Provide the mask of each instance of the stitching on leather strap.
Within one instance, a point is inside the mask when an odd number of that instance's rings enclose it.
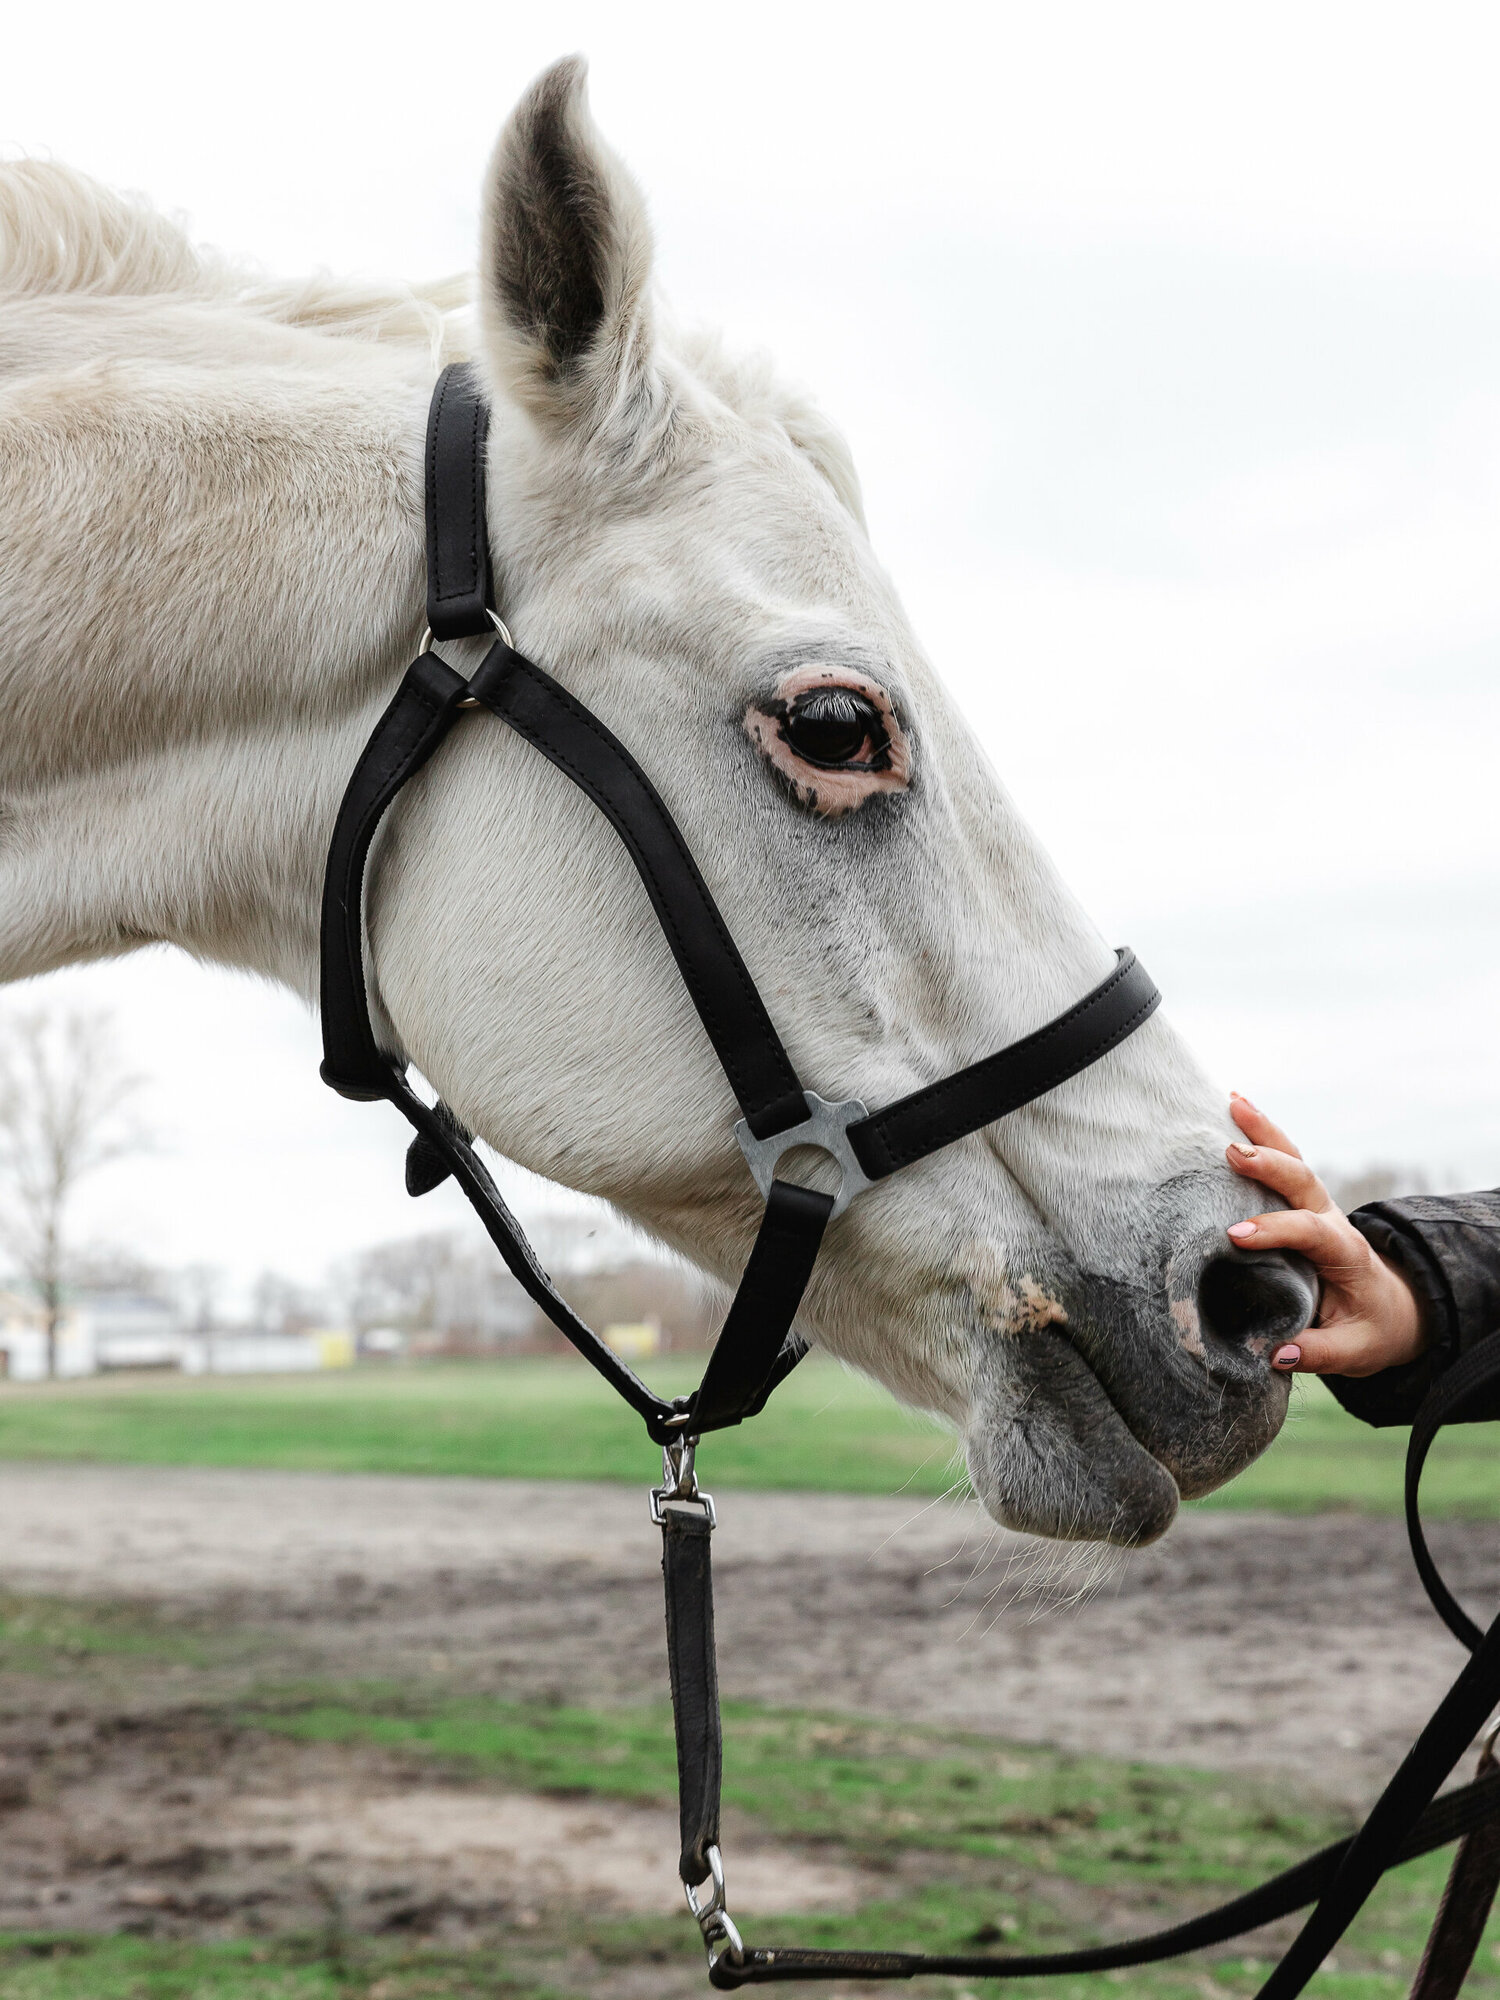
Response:
[[[998,1112],[975,1127],[961,1122],[946,1124],[919,1140],[893,1144],[879,1131],[879,1112],[871,1121],[871,1135],[890,1162],[889,1171],[894,1171],[1019,1109],[1091,1065],[1132,1032],[1156,1007],[1160,997],[1154,991],[1137,1009],[1090,1045],[1077,1060],[1060,1065],[1036,1079],[1022,1102]],[[961,1072],[959,1078],[943,1079],[899,1106],[903,1123],[908,1112],[919,1112],[964,1080]],[[1062,1020],[1075,1020],[1084,1007],[1097,1004],[1133,966],[1123,967],[1107,984]],[[1011,1050],[1002,1050],[997,1061],[1011,1055]],[[1042,1037],[1050,1040],[1052,1023]]]
[[[484,464],[478,445],[484,411],[484,406],[476,395],[472,406],[470,440],[470,454],[473,466],[473,489],[471,495],[470,532],[469,536],[470,564],[474,590],[482,595],[484,582],[484,564],[480,557],[478,531],[482,512],[482,489],[484,477]]]
[[[429,508],[433,506],[432,496],[436,494],[436,473],[438,444],[443,412],[452,379],[448,371],[444,370],[440,376],[436,401],[429,426],[427,445],[426,479]],[[445,595],[442,585],[441,568],[442,557],[441,536],[435,532],[435,521],[429,525],[429,547],[435,587],[434,599],[441,602]]]
[[[486,404],[477,392],[471,393],[467,455],[473,475],[467,497],[469,509],[468,528],[469,570],[458,586],[442,575],[443,547],[441,535],[434,533],[430,539],[433,582],[432,600],[435,605],[447,604],[471,596],[484,594],[488,552],[485,548],[481,559],[480,527],[484,517],[484,459],[478,445],[487,415]],[[442,372],[429,428],[426,468],[429,495],[436,491],[438,443],[449,392],[463,370],[449,367]]]

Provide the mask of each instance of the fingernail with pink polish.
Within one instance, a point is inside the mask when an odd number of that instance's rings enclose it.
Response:
[[[1242,1221],[1228,1227],[1227,1234],[1235,1240],[1244,1240],[1254,1236],[1257,1232],[1257,1224],[1252,1221]]]
[[[1279,1369],[1288,1370],[1294,1369],[1301,1362],[1302,1352],[1299,1345],[1287,1344],[1278,1348],[1272,1357],[1272,1366]]]
[[[1254,1146],[1235,1141],[1230,1143],[1230,1150],[1246,1159],[1251,1159],[1255,1157],[1256,1150]]]

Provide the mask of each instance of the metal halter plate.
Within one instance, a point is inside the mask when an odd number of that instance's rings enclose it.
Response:
[[[789,1151],[802,1147],[817,1149],[830,1156],[841,1168],[841,1180],[829,1220],[839,1217],[855,1196],[874,1184],[860,1166],[847,1135],[849,1126],[866,1118],[866,1107],[858,1098],[831,1103],[810,1090],[803,1093],[810,1115],[805,1121],[762,1140],[755,1137],[744,1118],[736,1123],[734,1131],[761,1194],[768,1198],[779,1160]]]

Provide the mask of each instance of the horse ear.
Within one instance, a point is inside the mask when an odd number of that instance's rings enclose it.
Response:
[[[497,141],[487,177],[482,238],[481,316],[486,360],[499,379],[542,419],[602,423],[609,413],[636,404],[651,375],[648,285],[653,244],[642,198],[632,177],[600,137],[586,104],[586,61],[576,55],[560,61],[537,77],[519,103]]]

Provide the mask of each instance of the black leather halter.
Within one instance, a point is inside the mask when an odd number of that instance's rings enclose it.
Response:
[[[643,1417],[657,1443],[722,1428],[752,1416],[807,1349],[791,1330],[828,1222],[860,1189],[1001,1118],[1090,1066],[1132,1033],[1158,1007],[1160,995],[1131,952],[1120,951],[1114,970],[1068,1011],[1022,1040],[871,1115],[856,1099],[833,1105],[806,1093],[739,951],[670,813],[632,755],[591,712],[511,644],[492,607],[483,456],[489,416],[469,370],[450,366],[440,378],[431,406],[427,448],[428,637],[437,641],[500,634],[468,680],[426,648],[410,668],[356,766],[338,817],[327,868],[322,927],[323,1078],[346,1098],[391,1100],[418,1131],[408,1157],[408,1187],[419,1193],[454,1175],[513,1272],[546,1315]],[[444,1106],[430,1107],[409,1087],[402,1062],[378,1046],[370,1016],[363,965],[363,883],[370,846],[383,815],[406,782],[430,759],[464,710],[478,705],[506,722],[588,796],[613,826],[643,882],[676,964],[744,1116],[736,1131],[767,1202],[759,1235],[696,1395],[670,1403],[657,1396],[568,1307],[541,1268],[459,1122]],[[823,1194],[775,1177],[781,1155],[803,1145],[831,1152],[843,1170],[838,1195]]]
[[[1360,1833],[1215,1911],[1152,1937],[1085,1951],[1021,1957],[747,1949],[727,1912],[718,1839],[721,1744],[708,1550],[715,1510],[693,1475],[697,1439],[755,1414],[808,1349],[792,1329],[829,1220],[864,1188],[1021,1108],[1097,1062],[1134,1032],[1159,1006],[1159,992],[1128,949],[1105,979],[1062,1014],[1025,1038],[872,1114],[855,1099],[832,1104],[806,1091],[676,824],[635,759],[589,710],[515,648],[493,605],[483,461],[489,414],[471,372],[452,366],[441,374],[431,405],[426,453],[427,641],[499,635],[467,680],[423,644],[352,773],[331,841],[322,909],[321,980],[325,1082],[349,1099],[391,1101],[415,1129],[405,1175],[413,1196],[455,1177],[514,1275],[549,1319],[640,1415],[664,1454],[663,1486],[652,1491],[652,1516],[663,1529],[670,1666],[681,1792],[681,1875],[708,1947],[711,1981],[720,1988],[790,1979],[905,1978],[932,1972],[998,1978],[1095,1971],[1166,1958],[1235,1936],[1320,1898],[1306,1927],[1262,1991],[1265,2000],[1293,2000],[1388,1866],[1469,1833],[1500,1810],[1500,1773],[1429,1803],[1500,1691],[1500,1621],[1481,1636],[1438,1580],[1416,1522],[1416,1482],[1434,1431],[1500,1376],[1500,1340],[1461,1363],[1416,1428],[1407,1504],[1424,1583],[1473,1657]],[[363,957],[364,879],[371,844],[386,810],[468,709],[498,716],[584,792],[611,823],[637,869],[695,1007],[744,1116],[735,1131],[766,1202],[759,1232],[697,1392],[669,1402],[655,1393],[571,1309],[544,1272],[457,1117],[414,1092],[401,1059],[381,1047],[371,1022]],[[807,1145],[831,1154],[842,1170],[836,1196],[793,1185],[774,1171],[784,1153]]]

